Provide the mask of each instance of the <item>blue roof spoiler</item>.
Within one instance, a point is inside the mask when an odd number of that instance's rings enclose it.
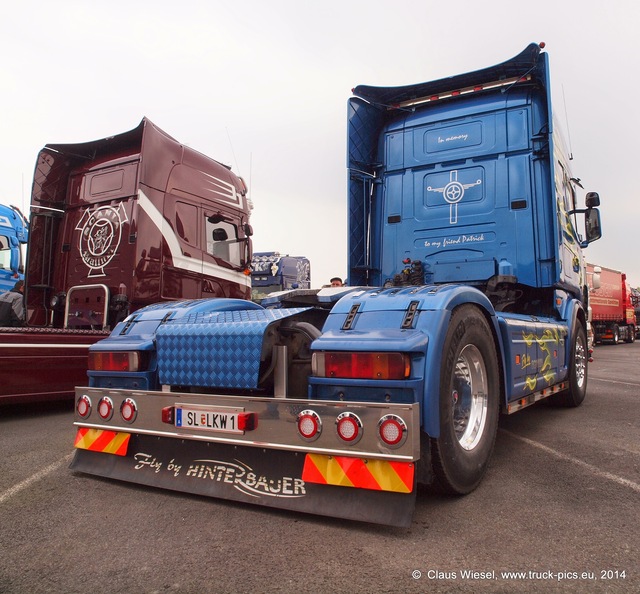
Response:
[[[353,89],[353,94],[370,103],[392,107],[396,106],[401,103],[450,91],[457,89],[470,87],[491,81],[520,77],[530,74],[535,74],[541,49],[545,45],[532,43],[523,51],[515,57],[500,64],[479,70],[434,81],[410,85],[394,87],[378,87],[363,85],[359,85]],[[538,78],[544,83],[545,79],[543,75]]]

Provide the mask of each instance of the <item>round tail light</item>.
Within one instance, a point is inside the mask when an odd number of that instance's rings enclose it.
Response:
[[[319,438],[322,431],[322,422],[318,414],[311,410],[304,410],[298,414],[297,423],[299,433],[302,438],[307,441],[313,441]]]
[[[379,437],[384,444],[390,447],[399,447],[406,442],[408,430],[406,423],[399,417],[395,415],[386,415],[380,419],[378,425]]]
[[[91,409],[91,402],[90,398],[86,395],[82,395],[78,400],[76,404],[76,410],[78,415],[82,418],[86,418],[90,415]]]
[[[361,439],[363,431],[362,421],[354,413],[344,412],[337,417],[336,422],[336,428],[339,438],[350,444],[355,444]]]
[[[110,420],[113,414],[113,401],[108,397],[104,397],[99,400],[97,408],[98,413],[101,418],[106,421]]]
[[[128,423],[132,423],[135,419],[137,415],[137,406],[134,400],[130,398],[126,398],[123,402],[120,408],[120,413],[124,421]]]

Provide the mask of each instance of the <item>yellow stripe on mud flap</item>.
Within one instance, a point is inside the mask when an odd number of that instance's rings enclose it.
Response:
[[[78,429],[74,445],[76,448],[122,456],[126,456],[130,435],[126,433],[86,428],[83,427]]]
[[[302,477],[305,482],[377,490],[407,493],[412,492],[414,479],[414,463],[397,462],[315,454],[306,454]]]

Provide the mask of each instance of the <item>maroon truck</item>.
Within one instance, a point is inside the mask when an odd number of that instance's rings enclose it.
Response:
[[[145,118],[135,129],[106,139],[76,144],[48,144],[39,152],[33,180],[26,277],[27,326],[22,328],[0,328],[0,404],[73,397],[74,386],[86,383],[88,346],[105,337],[116,324],[138,308],[161,301],[210,297],[250,298],[251,224],[246,184],[227,167],[176,141]]]

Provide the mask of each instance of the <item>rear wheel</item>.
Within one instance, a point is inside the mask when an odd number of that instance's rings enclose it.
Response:
[[[636,332],[636,330],[634,326],[630,326],[627,328],[628,332],[628,333],[626,342],[631,343],[635,342]]]
[[[569,387],[567,390],[550,397],[550,403],[558,406],[573,407],[579,406],[583,401],[586,395],[587,384],[588,352],[586,333],[584,327],[580,322],[576,321],[571,344],[572,350],[569,365]]]
[[[492,331],[487,321],[476,306],[465,305],[456,309],[453,313],[445,341],[440,376],[440,437],[431,441],[433,470],[439,487],[445,492],[453,494],[465,494],[476,488],[485,473],[492,453],[498,426],[499,390],[498,362]]]
[[[620,337],[619,329],[618,325],[614,325],[612,330],[613,334],[612,342],[616,345],[619,343]]]

